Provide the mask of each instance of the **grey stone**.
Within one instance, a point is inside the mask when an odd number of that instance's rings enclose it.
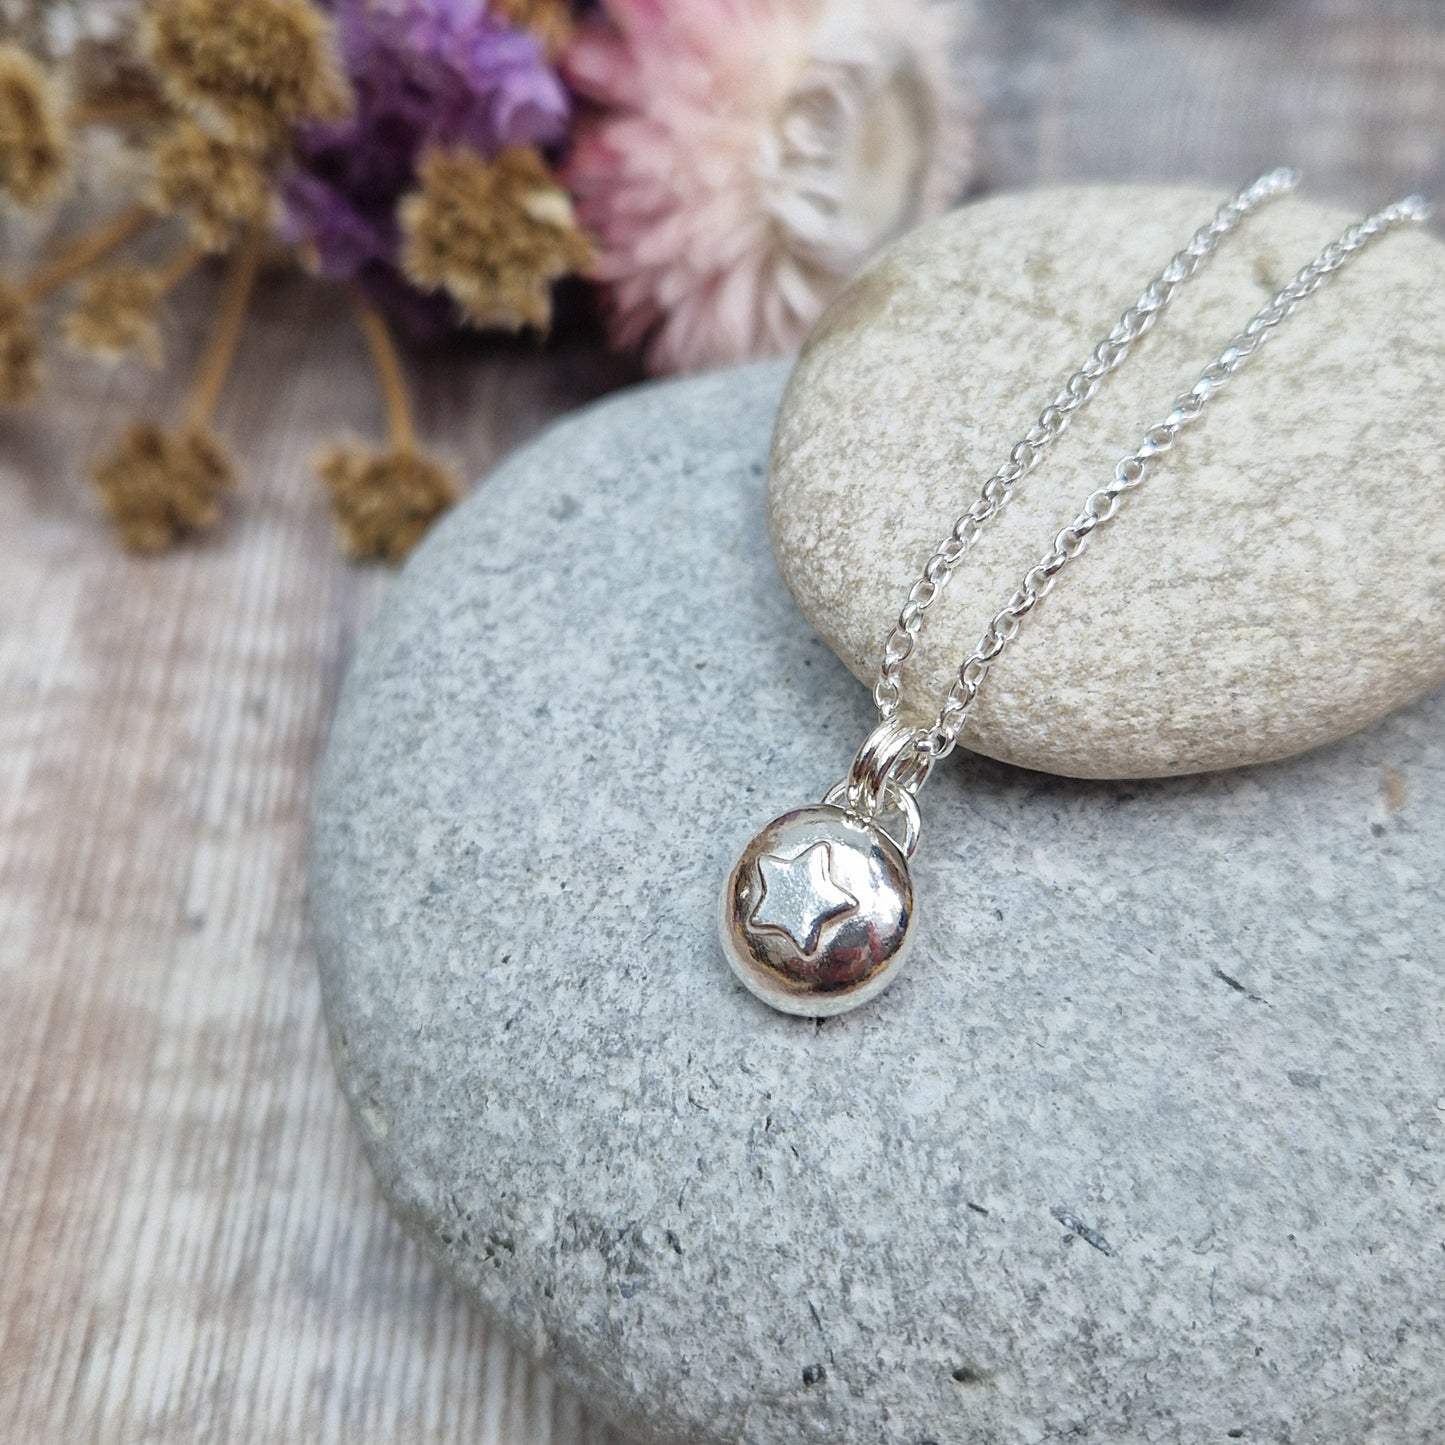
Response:
[[[783,373],[767,367],[636,393],[564,424],[510,462],[423,544],[364,642],[342,696],[321,784],[312,885],[324,997],[337,1068],[383,1191],[408,1227],[524,1348],[548,1355],[563,1379],[647,1445],[892,1445],[1120,1441],[1435,1442],[1445,1436],[1445,1022],[1440,848],[1445,821],[1445,698],[1431,697],[1370,732],[1286,765],[1132,786],[1073,783],[955,754],[925,791],[918,951],[898,985],[864,1010],[821,1025],[770,1013],[731,978],[714,936],[718,891],[734,854],[763,821],[834,783],[870,724],[869,699],[795,611],[767,553],[763,461]]]
[[[1310,299],[1223,393],[1058,583],[991,674],[969,726],[969,747],[1008,762],[1078,777],[1145,777],[1192,772],[1286,757],[1366,727],[1445,680],[1445,535],[1438,399],[1445,385],[1445,246],[1425,231],[1390,234]],[[900,241],[833,306],[805,350],[779,418],[770,499],[772,534],[781,569],[803,612],[858,676],[870,682],[903,598],[935,545],[1099,337],[1222,198],[1210,190],[1102,187],[1005,195],[958,211]],[[1084,500],[1259,307],[1357,215],[1289,197],[1249,218],[1144,339],[985,533],[927,619],[903,684],[906,715],[930,721],[961,660]]]

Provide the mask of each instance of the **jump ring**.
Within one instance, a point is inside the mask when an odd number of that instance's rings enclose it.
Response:
[[[912,793],[890,779],[886,786],[885,806],[864,821],[886,833],[896,842],[906,858],[911,859],[917,847],[921,833],[921,819],[917,803]],[[825,804],[841,807],[852,813],[847,804],[849,785],[846,780],[835,785],[824,798]],[[896,811],[903,820],[902,837],[895,837],[876,820],[891,811]]]
[[[855,758],[846,782],[850,810],[869,820],[883,808],[890,785],[910,795],[921,786],[931,768],[931,760],[919,750],[920,733],[891,717],[880,723],[867,738]]]

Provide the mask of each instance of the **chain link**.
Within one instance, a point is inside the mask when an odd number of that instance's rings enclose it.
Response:
[[[1298,307],[1369,242],[1399,225],[1427,220],[1432,208],[1422,197],[1412,196],[1358,222],[1328,246],[1237,334],[1176,401],[1166,417],[1145,431],[1140,446],[1117,462],[1111,481],[1088,496],[1078,516],[1056,536],[1050,549],[1027,571],[1019,588],[989,623],[974,652],[965,659],[933,726],[913,734],[917,756],[928,761],[912,775],[924,779],[931,765],[953,750],[990,668],[1020,630],[1024,619],[1049,592],[1065,566],[1084,551],[1094,532],[1117,516],[1124,494],[1145,482],[1155,458],[1170,451],[1181,433]],[[1259,203],[1294,188],[1298,174],[1283,168],[1266,175],[1224,207],[1160,273],[1048,407],[934,553],[911,591],[886,647],[874,694],[885,723],[897,717],[901,666],[912,653],[924,613],[941,592],[987,522],[1003,508],[1014,489],[1067,427],[1071,417],[1094,396],[1106,375],[1116,368],[1184,283],[1195,274],[1224,237]]]

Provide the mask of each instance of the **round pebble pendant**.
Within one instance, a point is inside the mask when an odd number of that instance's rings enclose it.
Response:
[[[730,872],[723,895],[720,922],[724,952],[733,971],[751,992],[778,1011],[819,1018],[843,1013],[874,998],[896,977],[911,944],[915,898],[904,850],[880,827],[862,820],[841,807],[826,803],[794,810],[771,822],[749,843]]]

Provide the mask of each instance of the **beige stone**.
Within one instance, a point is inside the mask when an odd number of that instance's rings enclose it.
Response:
[[[963,745],[995,758],[1068,776],[1124,778],[1197,772],[1286,757],[1366,727],[1445,680],[1445,487],[1440,400],[1445,393],[1445,246],[1422,230],[1386,236],[1306,303],[1221,395],[1040,605],[988,677]],[[1103,187],[1010,194],[967,207],[903,239],[858,279],[824,318],[796,366],[776,427],[769,493],[770,534],[783,576],[806,616],[852,670],[870,683],[899,605],[930,551],[1096,340],[1222,198],[1210,190]],[[988,621],[1090,492],[1252,314],[1355,215],[1290,196],[1247,219],[1112,377],[987,531],[925,621],[918,651],[905,668],[905,710],[931,716]]]

